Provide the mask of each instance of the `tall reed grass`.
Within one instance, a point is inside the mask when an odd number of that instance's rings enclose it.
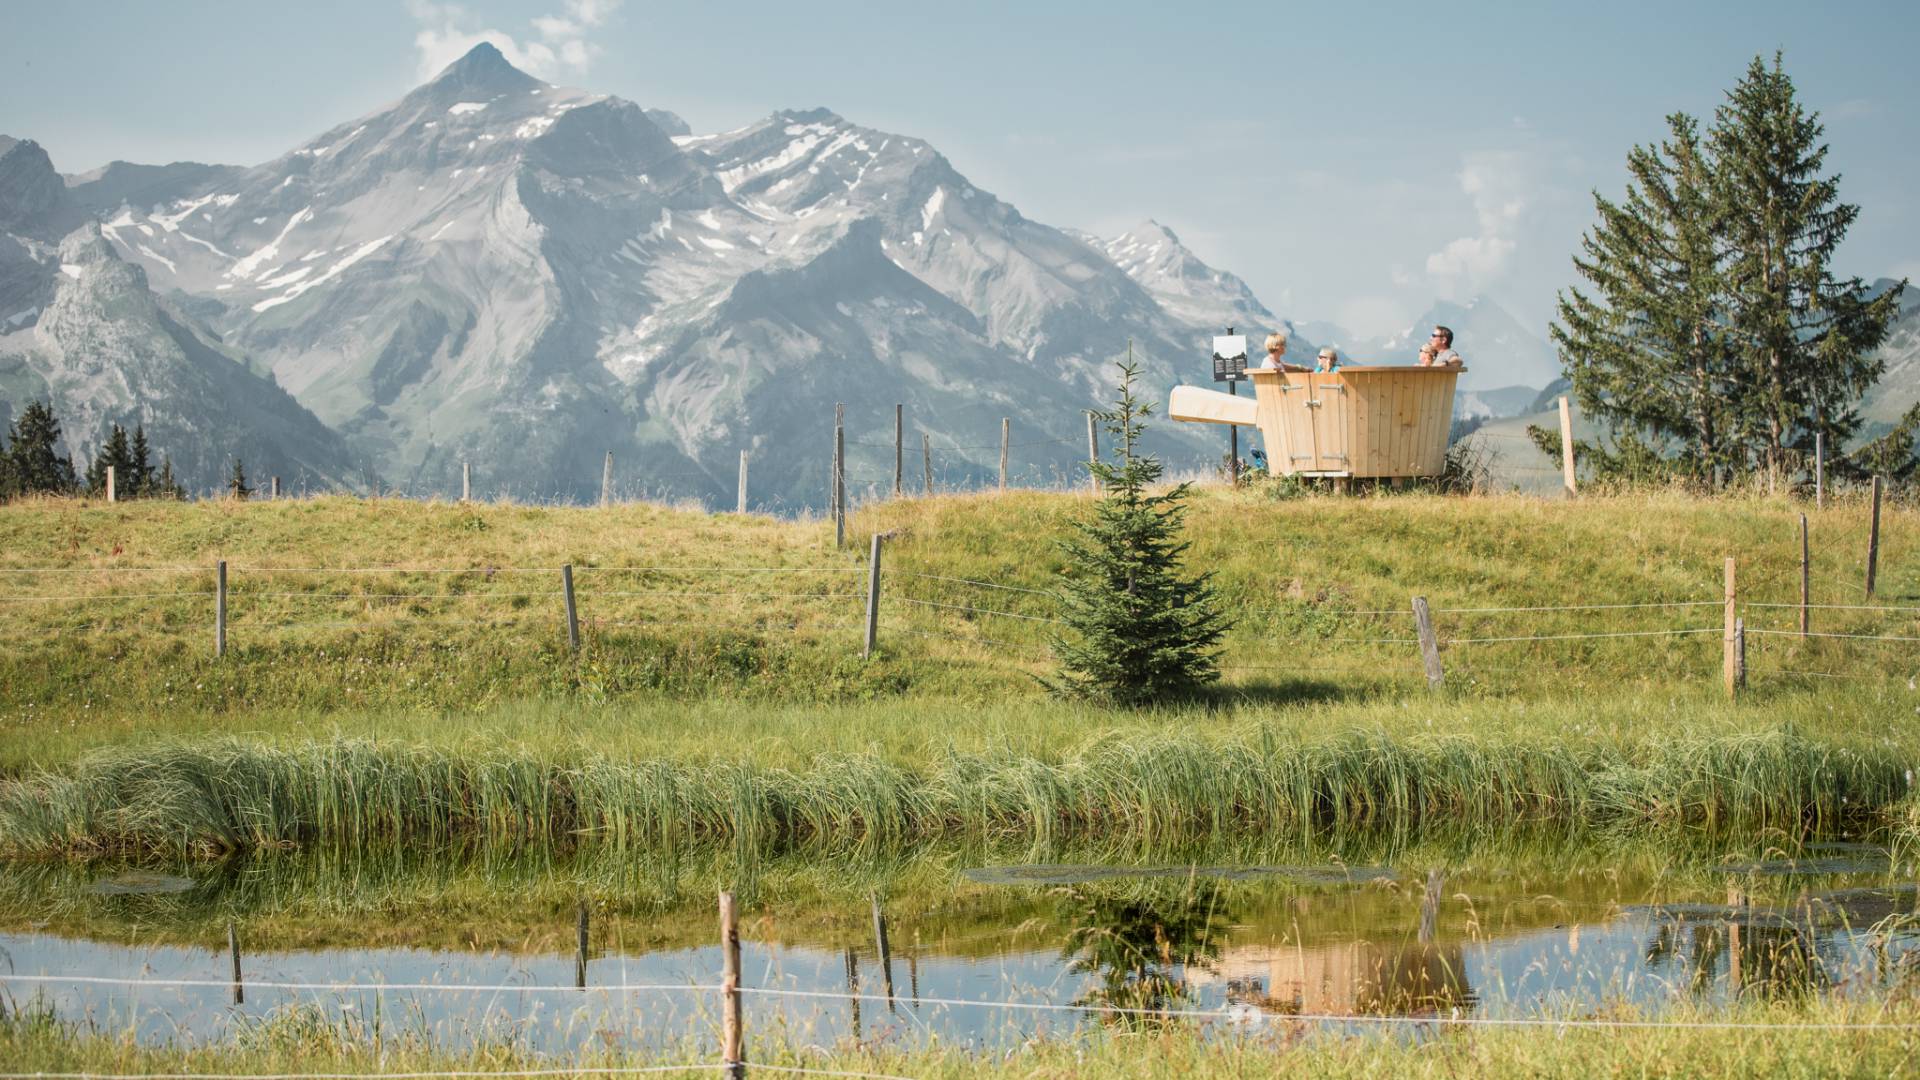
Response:
[[[41,770],[0,782],[0,850],[17,855],[220,852],[310,844],[441,846],[478,841],[563,848],[586,844],[653,852],[722,845],[760,854],[810,846],[831,850],[885,850],[932,838],[1050,841],[1114,835],[1168,845],[1226,836],[1406,833],[1441,825],[1491,828],[1553,822],[1600,829],[1676,825],[1805,834],[1892,809],[1909,793],[1908,761],[1892,749],[1829,743],[1785,731],[1586,744],[1355,731],[1316,740],[1260,728],[1251,737],[1215,740],[1188,734],[1132,734],[1100,740],[1057,758],[999,751],[942,753],[913,766],[866,754],[820,756],[801,768],[764,767],[741,761],[562,759],[347,739],[274,746],[250,742],[169,743],[97,751],[68,768]]]

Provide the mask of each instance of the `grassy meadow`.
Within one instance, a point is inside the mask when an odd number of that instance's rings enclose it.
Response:
[[[1044,839],[1119,829],[1143,838],[1540,820],[1602,824],[1822,825],[1860,813],[1907,820],[1920,654],[1913,642],[1767,635],[1797,626],[1801,505],[1785,498],[1624,495],[1573,500],[1417,495],[1275,499],[1260,491],[1199,490],[1190,515],[1191,565],[1209,569],[1237,623],[1223,649],[1224,684],[1204,702],[1133,713],[1055,701],[1043,689],[1061,536],[1087,496],[1036,491],[899,500],[855,512],[846,549],[834,549],[831,524],[628,504],[607,509],[329,498],[188,504],[37,501],[0,508],[0,777],[0,845],[17,852],[208,851],[323,840],[406,842],[476,835],[521,842],[588,836],[636,846],[913,842],[956,835]],[[1861,606],[1867,511],[1850,497],[1812,515],[1814,602]],[[1890,505],[1882,525],[1878,605],[1920,606],[1920,513]],[[1720,688],[1722,565],[1735,557],[1748,638],[1749,690],[1731,703]],[[1914,612],[1832,607],[1813,612],[1817,632],[1920,637]],[[879,653],[860,658],[868,534],[886,532]],[[1435,607],[1448,685],[1426,690],[1407,603],[1417,593]],[[213,657],[213,565],[228,561],[228,656]],[[573,565],[583,647],[567,650],[560,566]]]
[[[1184,1026],[1100,1030],[1076,1037],[1036,1039],[1000,1054],[941,1044],[898,1051],[841,1041],[823,1047],[810,1031],[792,1030],[749,1041],[746,1057],[766,1076],[821,1069],[839,1075],[955,1080],[1013,1075],[1041,1080],[1088,1076],[1175,1080],[1284,1075],[1327,1077],[1537,1077],[1763,1075],[1777,1078],[1909,1075],[1920,1056],[1920,1029],[1836,1030],[1818,1025],[1903,1024],[1913,1017],[1911,1000],[1859,1002],[1838,999],[1813,1003],[1750,1004],[1729,1010],[1693,1009],[1665,1016],[1674,1025],[1649,1028],[1563,1027],[1450,1028],[1425,1026],[1414,1036],[1322,1033],[1280,1021],[1240,1034],[1208,1038]],[[261,1075],[315,1072],[346,1076],[453,1070],[481,1075],[545,1068],[586,1076],[610,1070],[689,1063],[684,1071],[660,1071],[663,1076],[712,1076],[717,1058],[717,1022],[702,1023],[680,1049],[636,1058],[610,1051],[559,1064],[505,1042],[452,1053],[403,1032],[376,1037],[365,1020],[342,1029],[294,1008],[230,1041],[209,1045],[142,1046],[122,1035],[67,1026],[31,1010],[0,1020],[0,1057],[22,1072],[154,1075],[174,1073]],[[1644,1017],[1625,1009],[1596,1018],[1631,1023]],[[1753,1026],[1731,1030],[1709,1026],[1718,1022]]]

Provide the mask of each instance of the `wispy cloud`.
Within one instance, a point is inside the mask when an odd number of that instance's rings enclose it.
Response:
[[[481,42],[493,43],[513,65],[543,78],[554,79],[583,76],[602,49],[592,40],[594,33],[618,8],[622,0],[562,0],[560,10],[530,19],[527,32],[518,36],[503,29],[482,26],[462,5],[431,0],[409,0],[408,8],[419,28],[414,37],[421,79],[430,78]]]
[[[1499,278],[1507,269],[1517,247],[1516,237],[1532,202],[1537,173],[1530,155],[1519,150],[1476,151],[1465,156],[1457,178],[1460,189],[1472,203],[1478,228],[1474,234],[1457,238],[1426,258],[1426,271],[1444,291],[1474,291]]]

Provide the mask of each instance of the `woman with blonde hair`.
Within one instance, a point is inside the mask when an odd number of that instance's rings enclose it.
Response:
[[[1281,358],[1286,354],[1289,337],[1289,332],[1283,329],[1268,335],[1265,342],[1267,358],[1263,369],[1296,372],[1308,372],[1308,368],[1286,362]]]

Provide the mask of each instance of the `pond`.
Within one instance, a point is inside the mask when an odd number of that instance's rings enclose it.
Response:
[[[1282,1029],[1309,1016],[1316,1027],[1419,1032],[1433,1018],[1568,1018],[1626,1005],[1652,1014],[1681,1003],[1883,993],[1920,982],[1914,872],[1871,841],[1770,848],[1554,850],[1263,851],[1268,860],[1034,860],[1034,852],[932,850],[902,864],[758,867],[741,919],[747,1028],[827,1044],[846,1038],[998,1047],[1091,1024],[1194,1023],[1224,1030]],[[636,871],[615,856],[586,861],[467,857],[394,863],[284,855],[227,864],[0,864],[0,986],[10,1009],[33,1005],[149,1042],[214,1040],[295,1024],[356,1039],[418,1039],[454,1049],[489,1040],[554,1054],[604,1045],[673,1046],[714,1037],[720,955],[711,882],[740,876],[740,867],[682,867],[676,888],[660,890],[657,865]],[[573,895],[591,901],[584,990],[577,988]],[[242,945],[243,995],[234,1001],[225,926],[232,919]]]

